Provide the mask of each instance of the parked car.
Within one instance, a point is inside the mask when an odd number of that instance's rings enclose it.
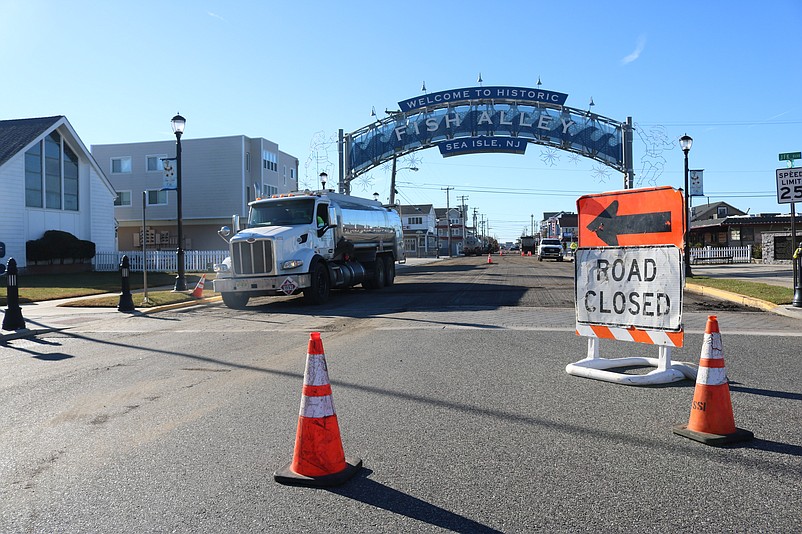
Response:
[[[538,261],[543,261],[544,258],[551,258],[562,262],[564,253],[562,244],[560,240],[556,238],[543,238],[538,247],[537,255]]]

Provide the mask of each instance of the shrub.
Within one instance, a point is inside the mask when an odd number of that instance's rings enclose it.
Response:
[[[26,253],[29,261],[47,261],[60,260],[61,264],[66,259],[72,259],[77,260],[94,258],[96,252],[96,248],[93,242],[85,240],[80,240],[76,237],[68,232],[56,230],[47,230],[40,239],[28,241],[26,244]]]

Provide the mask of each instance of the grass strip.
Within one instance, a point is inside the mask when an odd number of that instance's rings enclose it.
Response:
[[[59,299],[80,297],[110,293],[120,293],[122,289],[122,280],[119,272],[88,272],[52,275],[18,275],[18,290],[20,303],[27,303]],[[147,274],[147,284],[149,288],[155,288],[174,287],[176,277],[175,273],[154,272]],[[144,278],[142,272],[129,275],[129,288],[133,291],[144,289]],[[5,277],[0,277],[0,306],[7,306],[7,289]],[[188,290],[192,291],[200,278],[198,274],[187,274],[186,279]],[[213,274],[207,274],[206,287],[211,290],[210,280],[214,278]]]
[[[687,282],[717,289],[724,290],[781,305],[790,304],[793,299],[793,289],[758,282],[754,282],[736,279],[722,278],[714,278],[702,276],[694,276],[687,279]]]

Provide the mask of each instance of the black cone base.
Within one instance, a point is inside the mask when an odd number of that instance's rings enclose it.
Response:
[[[707,445],[716,446],[720,446],[750,440],[754,438],[753,432],[738,428],[734,433],[723,435],[713,434],[689,430],[686,425],[678,425],[673,428],[673,433]]]
[[[275,481],[281,484],[287,485],[311,487],[328,487],[340,485],[344,483],[360,470],[362,466],[362,460],[353,458],[345,457],[346,467],[342,471],[332,474],[315,477],[310,477],[298,474],[290,469],[291,463],[276,471],[273,476]]]

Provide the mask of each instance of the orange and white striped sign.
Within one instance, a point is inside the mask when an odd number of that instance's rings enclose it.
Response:
[[[682,347],[684,340],[684,331],[675,332],[637,329],[633,327],[612,327],[601,325],[596,325],[576,324],[576,334],[580,336],[607,339],[611,339],[672,347]]]

